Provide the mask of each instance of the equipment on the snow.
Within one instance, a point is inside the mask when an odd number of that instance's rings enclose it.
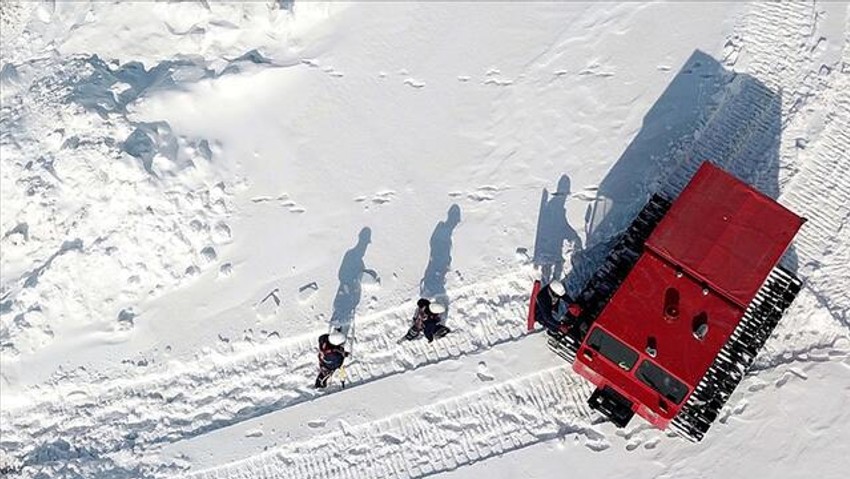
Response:
[[[800,289],[801,281],[778,263],[805,220],[719,168],[705,162],[674,201],[663,194],[655,194],[617,242],[603,264],[585,286],[565,315],[553,322],[540,322],[546,327],[551,349],[572,363],[575,370],[597,386],[588,403],[622,428],[637,414],[662,430],[669,427],[694,443],[702,439]],[[550,304],[550,288],[541,288],[532,301],[537,318],[559,318],[550,311],[538,311]]]
[[[345,368],[344,365],[339,367],[339,374],[341,385],[341,386],[344,390],[345,387],[345,382],[347,378],[347,373]]]

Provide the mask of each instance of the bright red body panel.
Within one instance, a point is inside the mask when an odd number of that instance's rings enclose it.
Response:
[[[535,299],[537,296],[541,287],[541,280],[534,280],[532,291],[530,297],[529,310],[527,318],[527,331],[529,332],[533,331],[535,322],[535,317],[536,303]]]
[[[738,324],[747,306],[787,248],[803,220],[772,200],[709,163],[705,162],[647,240],[645,251],[594,323],[594,328],[600,328],[638,353],[640,359],[627,371],[588,348],[587,341],[581,346],[574,365],[575,370],[599,387],[610,386],[634,403],[633,410],[659,428],[665,428],[688,398],[676,405],[636,377],[635,373],[642,361],[651,361],[686,385],[690,395]],[[707,331],[700,340],[693,334],[698,325],[707,324]]]
[[[709,163],[704,163],[646,242],[647,247],[744,308],[748,305],[772,269],[778,262],[803,222],[800,217],[765,195]]]

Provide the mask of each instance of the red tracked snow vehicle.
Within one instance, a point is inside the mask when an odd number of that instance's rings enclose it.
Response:
[[[653,196],[615,245],[605,261],[565,312],[552,290],[564,288],[535,285],[528,318],[536,318],[548,331],[550,348],[571,362],[574,370],[597,386],[588,403],[619,427],[624,427],[636,413],[660,429],[670,428],[694,442],[701,440],[801,287],[801,281],[778,263],[805,220],[717,167],[705,161],[674,202],[659,194]]]

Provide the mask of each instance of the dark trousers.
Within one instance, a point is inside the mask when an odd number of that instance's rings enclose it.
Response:
[[[315,386],[317,388],[325,388],[330,378],[334,373],[337,370],[335,369],[328,368],[320,365],[319,373],[316,379]]]

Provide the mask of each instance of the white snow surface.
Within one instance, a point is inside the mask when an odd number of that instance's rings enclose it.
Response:
[[[169,477],[250,478],[586,477],[631,478],[845,477],[850,455],[850,66],[850,7],[841,2],[701,3],[219,2],[4,2],[0,6],[0,473],[9,478]],[[575,288],[655,189],[677,187],[704,158],[717,163],[808,219],[783,262],[805,282],[803,289],[703,442],[695,445],[635,418],[626,429],[617,430],[585,405],[592,387],[546,347],[544,333],[526,331],[525,319],[532,280],[553,270]],[[316,338],[333,324],[349,331],[348,381],[315,391]],[[447,303],[450,334],[437,342],[400,342],[420,295]],[[553,194],[554,209],[541,210],[541,195]]]

